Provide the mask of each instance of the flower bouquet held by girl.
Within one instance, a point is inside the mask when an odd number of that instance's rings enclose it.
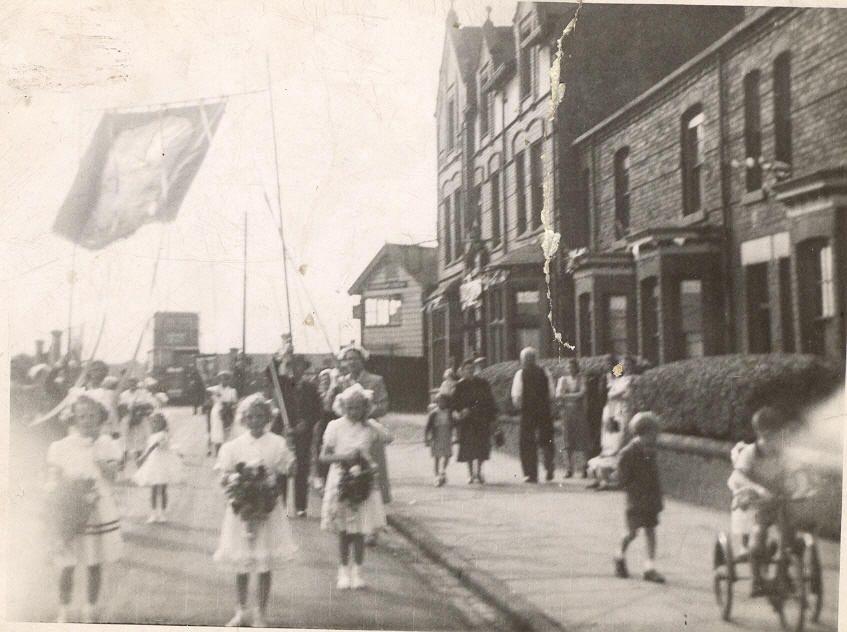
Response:
[[[264,522],[274,509],[276,505],[278,496],[281,492],[278,478],[270,474],[262,463],[246,465],[243,461],[236,464],[234,472],[224,477],[223,483],[230,506],[235,514],[243,520],[249,537],[254,539],[260,523]]]
[[[366,501],[373,487],[375,476],[375,470],[368,460],[359,455],[355,461],[342,465],[338,486],[338,500],[355,507]]]

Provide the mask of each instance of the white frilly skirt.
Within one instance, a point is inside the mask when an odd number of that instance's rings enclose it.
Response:
[[[336,464],[332,464],[329,470],[322,503],[321,528],[326,531],[354,533],[370,535],[385,527],[387,523],[378,476],[374,482],[368,498],[362,503],[354,507],[347,503],[338,501],[338,486],[341,470]]]
[[[214,561],[230,568],[237,573],[266,572],[283,567],[295,557],[297,549],[283,503],[280,501],[264,521],[257,523],[252,534],[243,520],[227,505],[222,524],[219,545],[213,557]]]

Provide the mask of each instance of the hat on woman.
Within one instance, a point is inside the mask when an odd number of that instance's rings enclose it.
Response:
[[[365,348],[360,345],[355,344],[351,344],[342,348],[338,355],[338,360],[343,360],[347,352],[354,351],[358,353],[362,358],[366,362],[369,358],[370,354]]]
[[[222,370],[217,373],[216,377],[222,377],[227,376],[232,377],[232,372],[228,370]]]

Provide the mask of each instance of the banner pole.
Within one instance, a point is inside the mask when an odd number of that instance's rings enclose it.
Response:
[[[242,312],[242,353],[246,359],[246,323],[247,301],[247,261],[248,227],[248,217],[247,212],[245,209],[244,218],[244,235],[243,258],[243,289]]]
[[[278,157],[278,148],[275,122],[275,118],[269,58],[269,54],[266,54],[267,85],[270,107],[270,114],[272,129],[272,134],[274,153],[274,162],[276,179],[277,199],[277,205],[279,217],[279,233],[282,241],[284,282],[286,291],[286,300],[287,318],[291,348],[293,351],[294,345],[290,299],[290,292],[288,276],[287,253],[287,248],[284,233],[284,225],[281,204],[281,194]]]

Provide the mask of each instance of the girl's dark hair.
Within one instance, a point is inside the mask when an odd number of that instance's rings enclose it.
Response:
[[[151,424],[154,424],[158,422],[163,425],[164,429],[168,429],[168,424],[167,419],[164,414],[160,413],[155,413],[151,419]]]

